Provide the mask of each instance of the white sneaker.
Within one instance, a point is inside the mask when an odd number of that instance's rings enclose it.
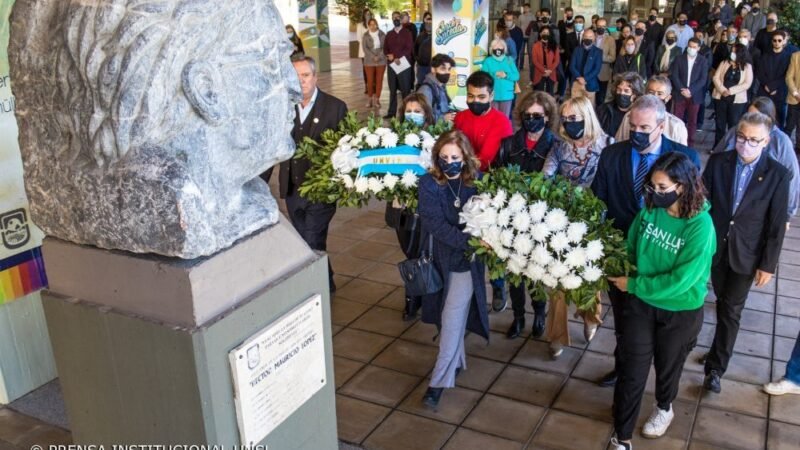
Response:
[[[784,378],[783,378],[778,381],[769,383],[763,385],[763,390],[767,393],[771,395],[798,394],[800,394],[800,385],[793,382]]]
[[[670,409],[665,411],[661,409],[655,404],[653,411],[647,421],[644,425],[642,431],[642,435],[647,438],[651,438],[651,439],[660,437],[665,434],[675,416],[670,404]]]
[[[632,450],[632,444],[619,441],[618,441],[616,437],[612,437],[609,444],[607,448],[609,450]]]

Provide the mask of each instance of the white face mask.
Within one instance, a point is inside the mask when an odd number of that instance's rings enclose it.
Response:
[[[745,46],[748,46],[749,42],[749,39],[747,38],[739,38],[739,43]]]
[[[633,54],[635,51],[635,45],[628,45],[626,46],[626,50],[629,54]]]
[[[690,47],[686,49],[687,54],[692,57],[693,57],[697,56],[698,50],[699,49],[692,48]]]

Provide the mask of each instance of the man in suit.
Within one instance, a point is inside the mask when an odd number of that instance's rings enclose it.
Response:
[[[565,32],[561,38],[562,46],[561,44],[562,56],[561,60],[566,73],[569,74],[569,63],[576,48],[580,46],[580,41],[581,41],[584,29],[584,17],[579,15],[572,21],[564,24],[565,28]]]
[[[595,195],[607,204],[607,219],[613,220],[613,226],[627,236],[628,230],[635,216],[644,205],[644,187],[646,175],[660,155],[673,151],[685,153],[700,169],[700,159],[695,151],[668,139],[663,135],[667,116],[665,104],[655,95],[644,95],[635,101],[628,115],[630,133],[628,139],[606,147],[602,152],[599,160],[596,174],[591,188]],[[622,306],[626,295],[612,285],[609,292],[615,323],[615,329],[621,331],[622,315]],[[598,384],[604,386],[613,386],[616,382],[616,369],[602,378]],[[617,330],[617,341],[619,342],[620,334]]]
[[[670,78],[673,85],[673,91],[677,93],[674,97],[674,113],[678,118],[686,120],[688,131],[688,146],[693,148],[695,135],[697,128],[697,117],[701,103],[704,99],[708,86],[709,62],[699,53],[701,42],[693,36],[689,41],[685,53],[677,57],[672,67]]]
[[[768,142],[773,120],[764,114],[753,112],[744,114],[737,127],[735,151],[712,155],[703,174],[703,179],[711,206],[710,212],[716,229],[717,249],[712,266],[711,277],[717,303],[716,307],[717,323],[714,339],[705,361],[705,389],[718,394],[721,390],[721,378],[727,369],[739,329],[741,314],[754,279],[757,287],[767,285],[775,273],[787,225],[788,199],[791,174],[786,168],[763,152]]]
[[[596,106],[598,106],[604,102],[609,81],[611,80],[613,73],[613,66],[616,61],[616,42],[612,36],[608,33],[606,19],[601,17],[597,19],[595,32],[596,34],[595,44],[602,52],[602,64],[601,69],[598,75],[599,87]]]
[[[644,22],[637,22],[634,27],[634,37],[636,44],[636,51],[643,56],[646,67],[647,78],[652,74],[652,68],[654,63],[657,43],[648,39],[646,25]]]
[[[602,66],[603,52],[594,45],[595,35],[594,31],[590,29],[583,32],[583,37],[580,44],[573,52],[570,62],[570,76],[572,83],[572,88],[571,93],[572,97],[585,96],[595,103],[596,94],[600,88],[600,83],[598,77]]]
[[[305,175],[311,164],[307,159],[294,158],[280,164],[279,176],[280,188],[280,198],[285,199],[289,218],[293,226],[312,249],[326,252],[328,227],[336,211],[336,204],[314,203],[300,196],[298,189],[305,180]],[[339,123],[347,113],[347,107],[344,102],[318,89],[317,84],[316,64],[313,58],[306,56],[292,62],[300,80],[303,96],[302,102],[297,106],[292,136],[297,145],[307,137],[318,141],[325,130],[337,128]],[[333,273],[329,265],[330,289],[335,292],[335,285],[333,281]]]

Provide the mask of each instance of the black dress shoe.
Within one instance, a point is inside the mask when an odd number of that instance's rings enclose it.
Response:
[[[532,329],[532,336],[535,338],[539,338],[544,334],[545,328],[545,314],[535,314]]]
[[[709,374],[705,376],[704,384],[704,388],[709,391],[717,394],[721,392],[721,378],[719,374],[716,370],[711,370]]]
[[[511,339],[515,338],[519,336],[523,330],[525,325],[525,321],[524,317],[517,318],[516,316],[513,320],[511,325],[506,334],[507,338]]]
[[[617,381],[617,374],[615,370],[612,371],[603,376],[598,382],[598,385],[602,387],[612,387],[616,385]]]
[[[437,388],[429,387],[426,391],[425,395],[423,397],[423,403],[430,407],[437,407],[443,392],[444,388]]]

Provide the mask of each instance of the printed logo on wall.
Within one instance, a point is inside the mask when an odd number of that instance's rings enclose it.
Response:
[[[464,34],[469,30],[461,23],[461,19],[457,17],[453,17],[448,21],[441,21],[437,27],[436,36],[436,45],[445,45],[458,36]]]
[[[27,222],[27,215],[25,210],[21,208],[0,215],[0,233],[2,236],[2,243],[7,249],[12,250],[20,248],[27,244],[30,239],[30,228]]]

